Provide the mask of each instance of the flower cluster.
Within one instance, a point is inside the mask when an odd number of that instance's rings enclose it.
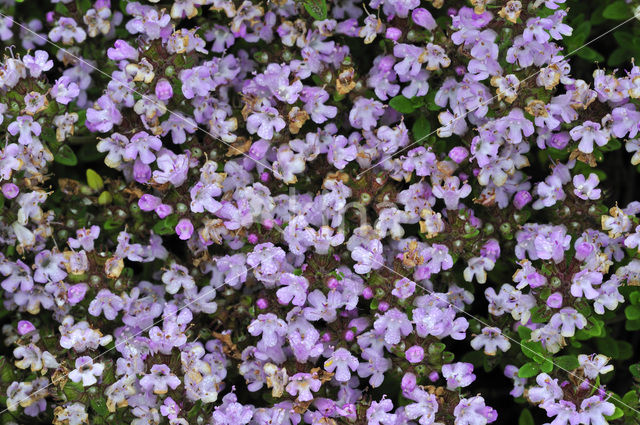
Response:
[[[589,81],[574,77],[564,41],[573,34],[566,0],[423,1],[413,0],[272,0],[137,0],[54,0],[42,10],[26,10],[26,3],[1,0],[0,38],[9,48],[0,65],[0,127],[6,138],[0,150],[0,284],[3,296],[5,354],[0,359],[0,394],[4,395],[3,423],[28,423],[40,419],[59,425],[104,424],[262,424],[483,425],[500,421],[501,410],[486,372],[513,384],[511,396],[553,425],[601,424],[638,415],[638,382],[608,387],[621,362],[633,356],[633,347],[606,325],[626,321],[627,332],[640,330],[640,202],[611,199],[601,166],[614,152],[633,165],[640,163],[640,66],[619,73],[597,69]],[[631,370],[640,379],[640,365]]]

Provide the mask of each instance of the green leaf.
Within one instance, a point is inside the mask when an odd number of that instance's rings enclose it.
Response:
[[[81,382],[76,383],[69,380],[64,384],[63,392],[66,396],[68,400],[73,401],[79,400],[84,392],[84,388]]]
[[[636,43],[634,43],[634,38],[632,34],[626,32],[620,31],[616,31],[613,35],[616,40],[621,47],[627,46],[631,46]]]
[[[623,47],[619,47],[612,52],[609,56],[607,60],[607,66],[616,66],[620,65],[629,60],[630,54],[627,49]]]
[[[630,17],[631,13],[629,5],[623,0],[619,0],[607,6],[603,11],[602,16],[608,19],[615,20],[623,20]]]
[[[68,16],[69,12],[68,8],[62,3],[57,3],[55,8],[54,10],[58,13],[64,16]]]
[[[524,355],[532,359],[540,356],[544,351],[540,342],[527,341],[523,341],[521,344],[521,349]]]
[[[416,103],[409,99],[401,95],[393,97],[389,102],[389,104],[392,108],[401,113],[408,114],[414,112],[417,107]]]
[[[421,116],[417,118],[412,127],[412,131],[414,139],[414,141],[422,141],[431,131],[431,125],[425,116]]]
[[[91,1],[89,0],[78,0],[76,1],[78,9],[84,14],[85,13],[91,8]]]
[[[528,362],[521,367],[518,372],[518,377],[523,378],[529,378],[537,375],[538,374],[540,369],[538,364],[533,362]]]
[[[617,341],[610,337],[605,338],[600,338],[596,339],[596,344],[600,353],[613,358],[618,358],[620,353],[619,347]]]
[[[639,402],[639,397],[636,391],[635,390],[631,390],[624,395],[622,399],[622,402],[630,406],[636,406]]]
[[[635,331],[640,330],[640,318],[639,320],[627,321],[626,321],[625,325],[625,329],[629,331]]]
[[[98,200],[98,204],[101,205],[107,205],[111,203],[113,199],[112,194],[106,191],[103,191],[99,196]]]
[[[624,414],[623,410],[616,406],[613,415],[609,416],[605,416],[606,419],[610,421],[613,420],[618,419],[624,416]]]
[[[517,330],[518,335],[519,335],[522,340],[529,340],[531,336],[532,330],[529,328],[525,326],[519,326]]]
[[[67,145],[62,145],[54,156],[54,161],[63,165],[72,166],[77,165],[78,161],[76,156],[73,150]]]
[[[640,306],[638,305],[630,305],[625,308],[625,315],[628,320],[635,320],[640,319]]]
[[[103,159],[107,155],[104,153],[98,152],[96,148],[97,140],[93,143],[83,143],[78,152],[77,155],[80,162],[91,162]]]
[[[102,398],[91,398],[90,401],[91,408],[101,417],[106,417],[109,415],[109,411],[106,404],[105,400]]]
[[[618,139],[610,139],[608,143],[603,146],[601,146],[601,150],[607,152],[616,150],[620,149],[622,145]]]
[[[316,20],[321,21],[327,19],[327,5],[325,0],[305,0],[303,4],[307,12]]]
[[[112,230],[121,228],[123,223],[120,221],[118,221],[113,218],[108,218],[103,225],[104,229],[107,230]]]
[[[579,47],[579,50],[572,50],[577,56],[586,60],[590,61],[599,62],[603,62],[605,58],[602,55],[592,48],[587,46]]]
[[[523,409],[519,417],[518,424],[519,425],[535,425],[534,419],[529,409]]]
[[[436,92],[435,90],[431,90],[426,96],[426,105],[428,110],[431,111],[438,111],[442,109],[439,105],[435,103],[435,98]]]
[[[631,375],[635,377],[636,378],[640,378],[640,364],[634,364],[629,367],[629,368]]]
[[[554,365],[552,361],[547,358],[544,358],[543,362],[537,362],[542,364],[541,365],[540,367],[541,371],[546,373],[550,373],[553,371],[553,367]]]
[[[104,187],[104,183],[102,178],[101,177],[98,173],[91,169],[87,169],[86,171],[86,175],[88,186],[95,191],[99,191],[100,190]]]
[[[554,357],[554,361],[557,365],[563,369],[570,371],[579,368],[579,363],[576,355],[565,355],[564,356]]]
[[[569,43],[577,47],[585,43],[590,33],[591,29],[591,24],[589,21],[585,21],[576,27],[571,36],[567,41]]]
[[[171,214],[155,224],[153,227],[154,233],[161,235],[167,235],[175,233],[175,227],[178,222],[178,218],[177,214]]]

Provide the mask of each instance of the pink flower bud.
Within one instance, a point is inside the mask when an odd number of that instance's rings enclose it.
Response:
[[[402,32],[400,29],[393,27],[388,27],[386,31],[386,33],[385,37],[390,40],[397,41],[402,36]]]
[[[363,291],[363,297],[367,300],[372,299],[374,295],[373,291],[370,287],[366,287]]]
[[[337,288],[339,284],[338,280],[333,277],[331,277],[327,282],[327,287],[330,289],[335,289]]]
[[[347,330],[344,334],[344,339],[349,342],[353,341],[355,337],[355,333],[351,330]]]
[[[16,197],[19,193],[19,189],[18,186],[12,183],[6,183],[2,185],[2,189],[1,189],[4,196],[8,199],[12,199]]]
[[[561,294],[557,292],[550,295],[547,300],[546,303],[550,308],[560,308],[562,305],[563,298]]]
[[[420,26],[429,30],[433,30],[437,27],[437,23],[429,11],[423,8],[417,8],[412,11],[412,19],[414,23]]]
[[[449,153],[449,157],[456,163],[459,164],[465,160],[468,156],[468,152],[466,148],[459,146],[455,146],[457,147],[452,148]]]
[[[173,208],[169,205],[165,204],[159,204],[155,209],[156,214],[162,219],[163,219],[167,216],[173,212]]]
[[[413,364],[418,363],[422,361],[424,357],[424,349],[419,346],[415,345],[406,350],[405,355],[405,356],[408,362]]]
[[[142,211],[151,211],[157,208],[161,203],[161,198],[149,194],[145,194],[141,196],[138,202],[138,205]]]
[[[18,322],[17,328],[18,334],[22,336],[31,332],[35,330],[36,329],[34,325],[29,321],[25,320],[22,320]]]
[[[173,95],[173,90],[171,85],[168,80],[163,78],[158,81],[155,87],[155,91],[156,97],[160,100],[169,100]]]
[[[79,283],[68,288],[67,293],[67,301],[72,305],[78,304],[80,302],[85,298],[86,293],[88,289],[88,285],[84,283]]]
[[[186,218],[182,218],[177,224],[175,230],[181,240],[188,240],[193,235],[194,227],[190,220]]]
[[[532,198],[531,194],[527,191],[519,191],[515,196],[513,202],[514,206],[519,210],[523,208],[525,206],[530,202],[531,202]]]

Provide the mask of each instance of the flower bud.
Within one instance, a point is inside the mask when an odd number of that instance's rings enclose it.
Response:
[[[157,98],[164,101],[169,100],[173,95],[173,90],[171,85],[168,80],[163,78],[158,81],[155,87],[155,93]]]
[[[435,20],[429,11],[423,8],[417,8],[412,11],[412,19],[415,24],[427,29],[432,30],[436,28],[437,24]]]
[[[524,191],[521,191],[517,192],[514,198],[513,203],[516,208],[520,210],[530,202],[531,202],[532,198],[531,194],[527,191],[522,190]]]

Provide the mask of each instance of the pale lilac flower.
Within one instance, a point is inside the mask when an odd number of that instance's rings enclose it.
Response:
[[[577,196],[581,199],[586,200],[596,200],[600,198],[601,194],[601,190],[595,188],[599,183],[599,179],[597,175],[591,172],[586,180],[584,175],[580,174],[573,177],[573,184],[575,188],[573,192]]]
[[[447,381],[447,388],[451,390],[461,387],[465,387],[471,384],[476,378],[475,374],[473,374],[473,365],[469,363],[457,362],[459,363],[448,364],[442,365],[442,375]]]
[[[180,379],[173,374],[168,366],[161,364],[156,364],[151,367],[150,372],[142,377],[139,382],[141,387],[147,391],[153,390],[153,394],[166,394],[169,388],[176,389],[181,383]]]
[[[23,56],[23,62],[28,69],[32,77],[39,78],[42,72],[45,72],[49,70],[53,67],[53,61],[49,59],[49,56],[47,52],[42,50],[35,50],[34,56],[28,55]]]
[[[497,354],[497,348],[504,352],[508,351],[511,345],[507,338],[502,333],[499,328],[491,327],[484,327],[481,334],[474,337],[471,341],[471,346],[476,350],[483,349],[485,354],[492,356]]]
[[[334,351],[330,358],[324,362],[324,366],[325,370],[335,373],[334,378],[340,382],[347,382],[350,380],[351,376],[350,370],[355,371],[358,367],[359,363],[357,358],[344,348],[339,348],[338,350]]]
[[[84,387],[91,386],[97,382],[96,378],[102,375],[105,366],[101,363],[94,363],[92,358],[88,356],[83,356],[76,359],[75,364],[75,369],[68,374],[69,379],[74,382],[82,382]]]
[[[13,137],[19,133],[18,142],[22,145],[28,145],[35,142],[41,133],[41,127],[39,123],[33,120],[33,117],[27,115],[25,116],[18,116],[15,121],[9,124],[7,130]]]
[[[313,400],[312,390],[314,392],[318,392],[321,386],[321,381],[310,374],[300,372],[302,373],[297,373],[290,377],[289,382],[286,387],[286,391],[293,396],[297,396],[297,401],[302,402]]]

